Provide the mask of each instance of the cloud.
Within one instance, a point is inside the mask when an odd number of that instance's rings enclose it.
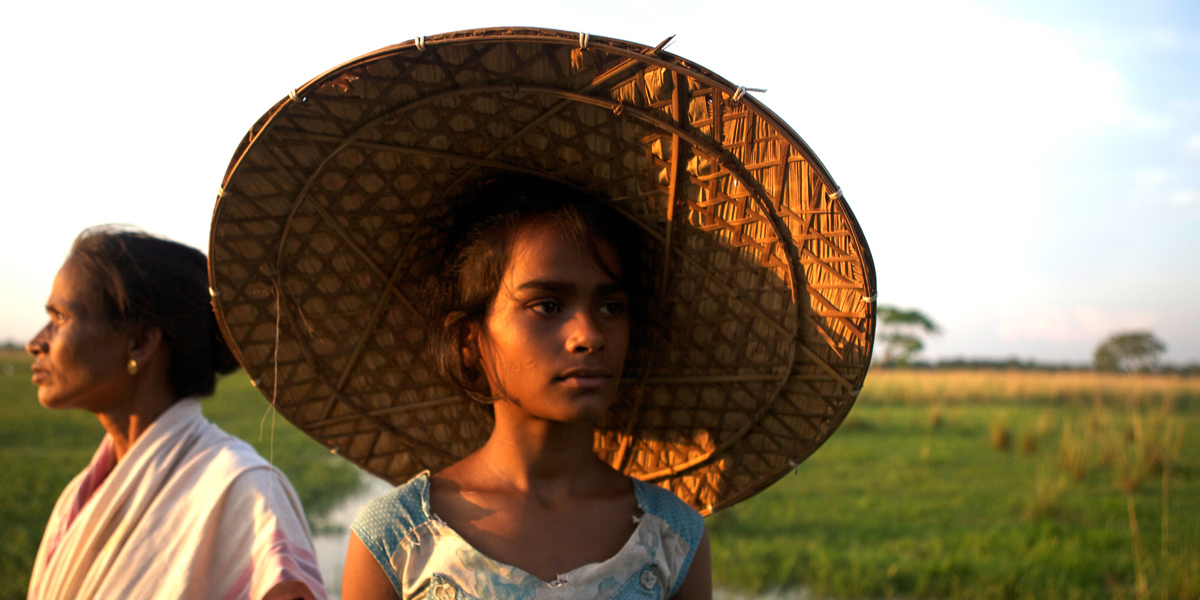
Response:
[[[1186,138],[1183,143],[1184,148],[1188,153],[1190,155],[1194,157],[1200,158],[1200,132],[1191,135]]]
[[[915,298],[960,293],[964,289],[993,289],[991,282],[1011,274],[1015,265],[1029,264],[1046,241],[1040,231],[1056,199],[1049,190],[1062,176],[1048,167],[1064,149],[1108,132],[1140,128],[1147,116],[1128,101],[1130,83],[1114,65],[1087,53],[1080,42],[1063,29],[1007,18],[969,4],[917,0],[908,3],[874,2],[867,11],[860,4],[824,3],[807,6],[811,23],[854,23],[853,27],[814,28],[796,41],[798,56],[820,57],[803,63],[802,70],[763,99],[789,98],[779,109],[810,143],[846,191],[875,250],[881,289],[895,290],[897,296]]]
[[[1013,342],[1027,340],[1037,340],[1064,343],[1069,341],[1071,332],[1066,311],[1060,307],[1043,305],[1035,307],[1028,311],[1021,314],[1011,315],[1000,318],[997,325],[997,334],[1004,342]]]
[[[1139,187],[1143,188],[1156,189],[1174,178],[1175,174],[1173,170],[1165,167],[1150,167],[1137,170],[1133,175],[1133,181]]]
[[[1110,335],[1119,331],[1152,329],[1159,320],[1153,312],[1141,310],[1129,311],[1106,309],[1089,305],[1082,305],[1071,307],[1043,304],[1021,312],[1013,312],[1000,316],[997,321],[997,336],[1007,343],[1022,342],[1047,342],[1059,345],[1078,343],[1095,344]]]
[[[1189,207],[1195,205],[1200,199],[1200,193],[1195,190],[1185,189],[1181,189],[1171,193],[1166,197],[1171,204],[1181,207]]]
[[[1131,174],[1130,198],[1139,205],[1165,205],[1169,207],[1187,209],[1200,204],[1200,192],[1193,186],[1196,182],[1194,174],[1186,169],[1160,166],[1141,168]]]
[[[1081,306],[1073,309],[1072,315],[1080,333],[1085,337],[1099,340],[1119,331],[1134,330],[1144,330],[1153,328],[1157,320],[1154,314],[1144,311],[1119,311],[1107,310],[1092,306]]]

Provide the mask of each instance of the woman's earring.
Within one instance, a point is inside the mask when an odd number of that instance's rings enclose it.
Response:
[[[127,370],[130,375],[136,375],[138,370],[138,364],[135,359],[131,358],[127,364]]]

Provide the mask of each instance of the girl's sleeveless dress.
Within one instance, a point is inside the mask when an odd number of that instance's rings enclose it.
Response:
[[[425,472],[366,505],[350,528],[376,558],[402,599],[554,600],[572,598],[615,600],[672,597],[679,590],[704,532],[703,517],[669,491],[632,479],[637,503],[643,514],[634,518],[637,527],[622,549],[614,556],[602,562],[585,565],[546,582],[518,568],[501,563],[478,552],[445,523],[430,513],[429,472]]]

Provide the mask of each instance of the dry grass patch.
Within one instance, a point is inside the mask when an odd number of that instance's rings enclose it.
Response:
[[[991,446],[996,450],[1002,452],[1006,452],[1011,449],[1012,439],[1012,434],[1011,425],[1007,413],[1000,411],[993,420],[989,428],[989,438]]]
[[[873,369],[865,382],[862,399],[873,402],[898,402],[908,404],[943,403],[1030,402],[1132,404],[1137,405],[1188,402],[1200,402],[1200,378],[1160,374],[1121,374],[1084,371],[927,370],[903,370]]]

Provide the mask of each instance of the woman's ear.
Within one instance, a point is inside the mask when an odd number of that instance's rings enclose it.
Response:
[[[149,326],[135,326],[130,329],[129,334],[128,346],[129,358],[136,361],[140,365],[148,364],[153,356],[166,350],[165,342],[162,330],[157,327]]]

